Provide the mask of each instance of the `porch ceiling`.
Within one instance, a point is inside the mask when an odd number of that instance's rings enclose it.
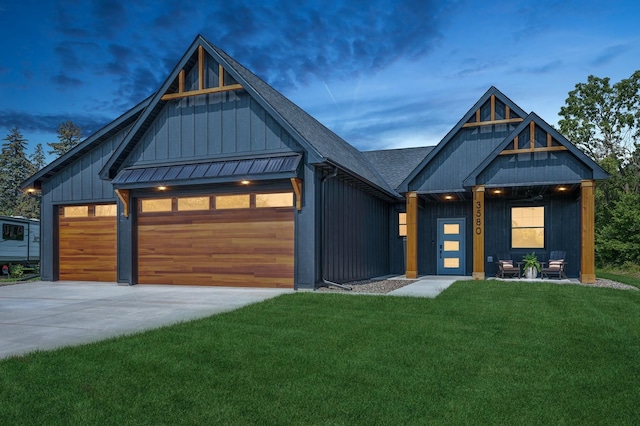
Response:
[[[512,201],[534,202],[543,200],[546,197],[553,195],[571,195],[575,196],[579,193],[580,187],[580,183],[569,183],[571,184],[541,185],[534,185],[503,187],[486,187],[485,196],[491,198],[501,198]],[[452,191],[443,191],[441,192],[419,192],[419,196],[426,201],[435,202],[462,201],[474,199],[471,191],[460,192]]]

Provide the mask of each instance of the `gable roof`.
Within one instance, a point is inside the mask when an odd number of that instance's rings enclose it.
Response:
[[[88,137],[70,150],[47,165],[30,177],[21,184],[21,189],[34,188],[39,190],[42,181],[46,180],[58,173],[58,172],[93,148],[101,143],[104,138],[108,138],[132,124],[138,118],[141,113],[148,105],[151,98],[149,97],[138,104],[111,122]]]
[[[397,188],[398,193],[404,193],[408,192],[409,184],[438,154],[458,132],[473,116],[493,95],[507,106],[520,117],[524,117],[528,114],[523,110],[510,99],[496,88],[492,86],[485,93],[468,111],[437,145],[403,181]]]
[[[161,98],[174,83],[182,68],[193,66],[193,58],[198,46],[202,46],[205,52],[221,64],[226,71],[306,150],[310,164],[329,164],[337,167],[387,195],[398,196],[362,153],[338,136],[223,51],[198,35],[194,41],[160,88],[152,97],[149,103],[129,133],[117,148],[99,174],[104,179],[113,179],[128,155],[157,115],[165,103]]]
[[[532,112],[504,139],[464,181],[464,187],[470,187],[475,186],[477,182],[477,178],[497,157],[514,139],[518,135],[524,130],[533,122],[549,134],[555,140],[563,146],[592,171],[593,179],[597,180],[609,178],[609,174],[602,169],[599,165],[585,154],[550,125],[536,114]]]
[[[370,161],[382,176],[393,188],[397,188],[414,168],[421,162],[430,151],[434,149],[434,145],[433,146],[421,147],[368,151],[363,152],[364,156]]]

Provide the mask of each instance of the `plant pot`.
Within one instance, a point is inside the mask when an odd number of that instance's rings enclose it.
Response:
[[[538,273],[537,269],[533,267],[530,267],[525,269],[525,277],[528,279],[533,279],[537,277]]]

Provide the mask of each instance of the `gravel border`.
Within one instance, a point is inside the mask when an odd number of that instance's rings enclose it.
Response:
[[[397,279],[388,279],[386,280],[369,280],[357,281],[341,284],[352,288],[352,290],[346,290],[335,286],[321,287],[315,290],[316,292],[339,293],[353,293],[376,294],[385,294],[397,289],[413,283],[419,280]],[[585,284],[577,282],[565,281],[544,281],[546,283],[551,283],[561,285],[578,285],[588,287],[613,288],[611,289],[638,291],[638,288],[607,279],[597,278],[595,284]],[[528,281],[534,283],[543,281]],[[520,282],[527,282],[525,279]]]

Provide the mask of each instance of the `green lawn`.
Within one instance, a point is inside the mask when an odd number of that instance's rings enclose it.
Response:
[[[307,293],[291,294],[225,314],[128,337],[0,361],[0,424],[155,424],[275,424],[370,424],[640,424],[640,292],[566,285],[467,281],[456,283],[435,299]]]

